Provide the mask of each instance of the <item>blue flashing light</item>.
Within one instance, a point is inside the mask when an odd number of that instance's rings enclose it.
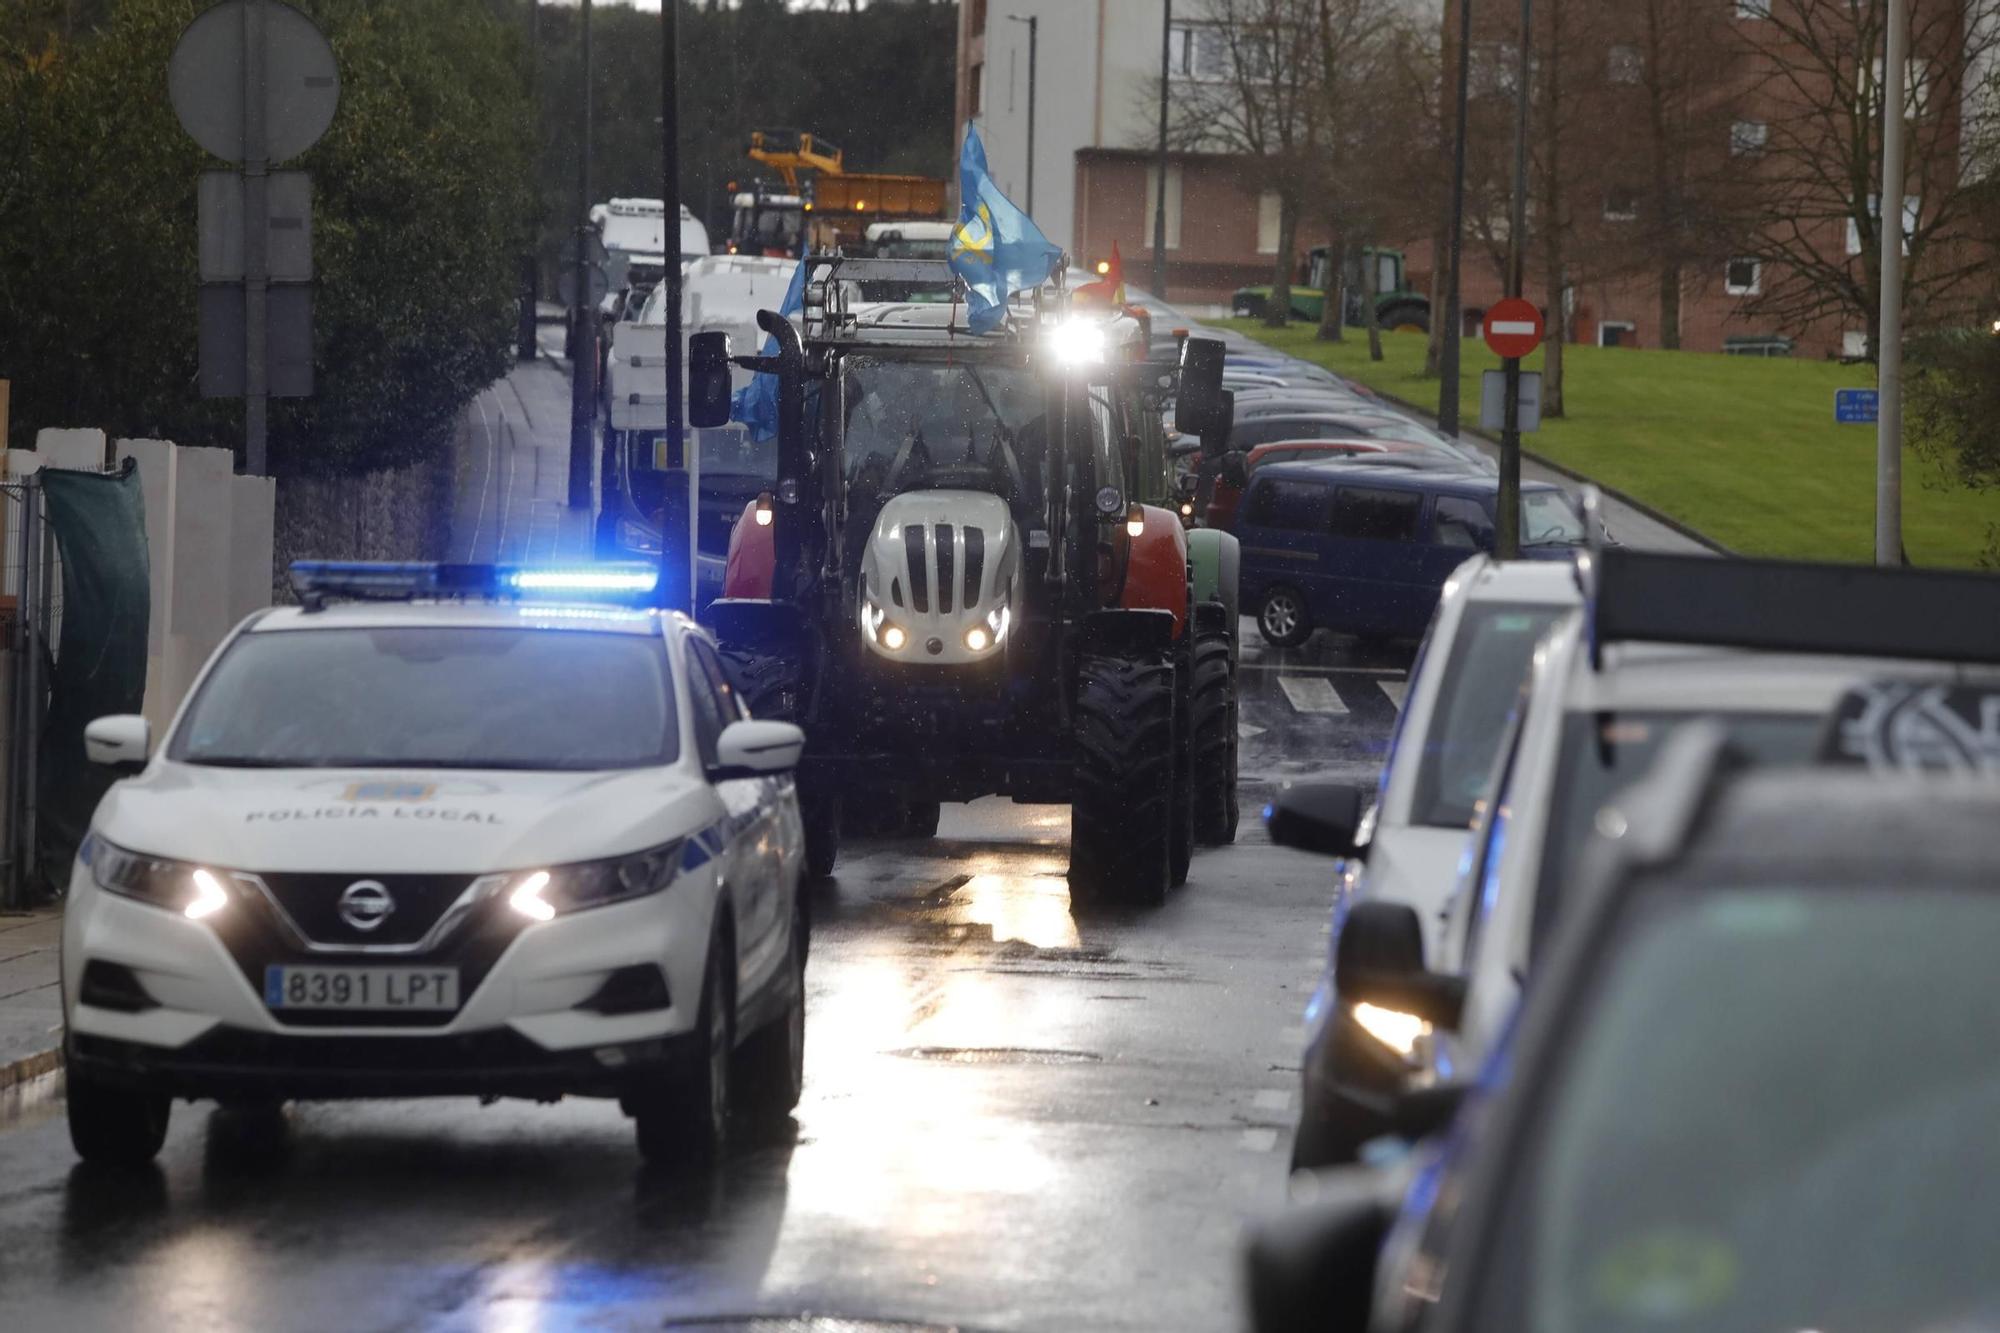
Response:
[[[425,599],[514,600],[527,593],[538,599],[575,602],[650,605],[660,578],[658,567],[643,563],[607,563],[548,566],[311,560],[293,562],[289,569],[293,589],[309,606],[331,599],[395,601]]]

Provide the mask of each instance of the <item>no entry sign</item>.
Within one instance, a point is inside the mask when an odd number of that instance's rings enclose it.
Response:
[[[1505,298],[1488,310],[1484,323],[1484,337],[1488,346],[1501,358],[1518,358],[1527,356],[1541,343],[1544,329],[1541,313],[1531,302],[1521,298]]]

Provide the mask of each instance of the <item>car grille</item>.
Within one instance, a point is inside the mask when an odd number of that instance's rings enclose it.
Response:
[[[948,522],[933,525],[911,524],[904,529],[906,575],[909,597],[908,609],[920,614],[930,614],[935,600],[937,614],[949,615],[956,605],[969,606],[977,602],[983,575],[985,534],[979,527],[959,527]],[[902,606],[899,589],[892,588],[892,600]]]
[[[470,876],[456,875],[274,873],[257,876],[278,910],[306,944],[344,948],[412,947],[422,942],[473,882]],[[344,917],[341,910],[342,897],[358,884],[378,885],[394,906],[372,929],[365,929]]]

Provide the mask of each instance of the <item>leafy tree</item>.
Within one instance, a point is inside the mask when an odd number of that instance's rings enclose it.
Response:
[[[361,471],[436,456],[463,404],[506,369],[527,207],[528,161],[518,37],[479,5],[381,5],[362,0],[300,0],[330,38],[342,72],[342,107],[325,139],[292,165],[313,173],[316,280],[316,397],[272,404],[271,456],[276,472]],[[177,37],[201,6],[193,0],[131,0],[72,9],[56,0],[32,0],[0,24],[0,372],[14,381],[13,444],[27,445],[40,426],[85,424],[192,444],[240,445],[240,403],[201,400],[196,383],[196,190],[199,171],[215,164],[180,129],[165,95],[165,67]]]
[[[1978,489],[2000,489],[2000,334],[1982,330],[1949,330],[1931,332],[1914,339],[1909,348],[1906,431],[1910,447],[1937,470],[1942,483]],[[2000,568],[2000,524],[1990,525],[1982,565]]]

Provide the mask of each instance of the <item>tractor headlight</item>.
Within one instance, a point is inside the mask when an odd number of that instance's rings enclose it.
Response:
[[[225,874],[200,866],[125,850],[93,834],[86,839],[81,854],[100,888],[177,912],[192,920],[199,920],[227,907],[233,896]]]
[[[887,612],[870,597],[864,597],[861,606],[861,617],[862,627],[870,642],[877,644],[891,652],[899,651],[907,644],[907,634],[903,628],[887,621]]]
[[[677,839],[650,849],[618,857],[487,877],[480,887],[482,897],[504,894],[510,909],[535,921],[547,921],[560,914],[629,900],[664,891],[679,872],[684,839]]]
[[[997,645],[1005,638],[1011,623],[1011,610],[1005,603],[989,612],[985,618],[986,627],[990,634],[992,644]]]

